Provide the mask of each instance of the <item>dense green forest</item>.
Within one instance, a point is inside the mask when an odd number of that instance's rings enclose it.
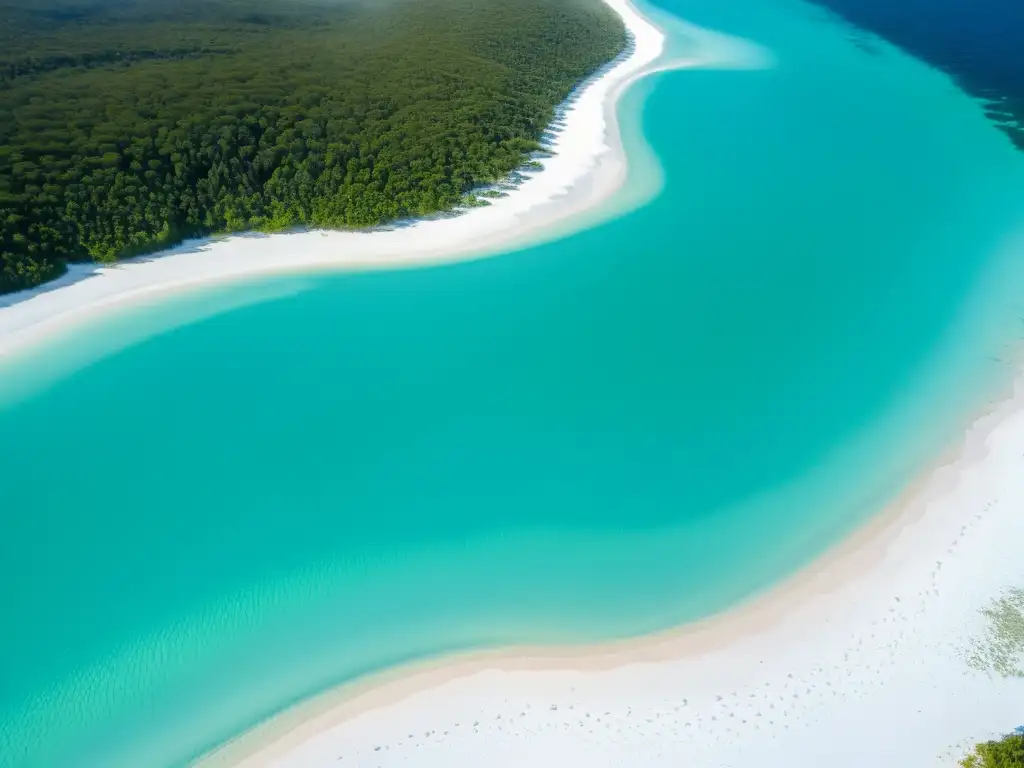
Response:
[[[997,741],[990,741],[977,745],[970,755],[963,759],[960,764],[964,768],[1024,768],[1024,725],[1015,732]]]
[[[452,208],[475,186],[507,176],[533,151],[555,108],[581,80],[622,51],[626,33],[617,15],[595,0],[215,0],[0,0],[0,293],[32,286],[61,274],[66,260],[108,261],[164,247],[189,236],[247,229],[277,230],[298,225],[349,229]]]

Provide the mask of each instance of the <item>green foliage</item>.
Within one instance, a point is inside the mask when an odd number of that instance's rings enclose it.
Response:
[[[66,260],[106,261],[163,248],[189,236],[249,229],[277,231],[300,225],[349,229],[449,209],[469,200],[472,188],[505,177],[533,152],[555,109],[577,83],[620,52],[626,37],[618,17],[596,0],[402,0],[388,4],[310,0],[0,0],[0,243],[0,293],[32,286],[61,274]]]
[[[1024,768],[1024,734],[1014,733],[998,741],[989,741],[977,745],[972,753],[959,762],[962,768]]]
[[[975,669],[996,674],[1003,677],[1024,677],[1024,588],[1011,588],[981,611],[986,620],[986,629],[983,635],[973,641],[967,658],[968,664]]]

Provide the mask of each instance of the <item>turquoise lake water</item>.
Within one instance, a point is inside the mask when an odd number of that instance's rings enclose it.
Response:
[[[775,66],[758,71],[694,70],[658,74],[622,101],[630,151],[646,140],[663,165],[664,189],[639,210],[547,244],[473,263],[402,272],[289,278],[195,295],[114,317],[37,352],[2,377],[37,384],[0,400],[0,766],[179,766],[295,701],[369,671],[427,655],[481,646],[595,640],[641,634],[718,612],[778,582],[875,512],[954,440],[972,414],[1009,382],[1024,312],[1024,157],[948,79],[879,41],[866,39],[815,7],[785,0],[660,0],[646,9],[671,26],[671,15],[759,43],[771,52]],[[55,359],[103,348],[105,355],[54,380]],[[670,50],[683,54],[693,42],[676,32]]]

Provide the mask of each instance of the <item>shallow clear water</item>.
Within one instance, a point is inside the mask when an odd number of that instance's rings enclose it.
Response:
[[[658,10],[761,43],[776,63],[764,71],[686,71],[657,75],[645,99],[626,98],[621,109],[643,109],[643,133],[665,169],[665,189],[640,210],[546,245],[478,262],[413,271],[269,281],[112,318],[88,334],[40,352],[7,378],[44,370],[69,349],[103,345],[107,355],[0,406],[0,681],[0,765],[179,765],[295,700],[401,660],[481,645],[592,640],[638,634],[723,610],[787,576],[880,507],[957,434],[964,422],[1011,374],[1005,356],[1021,330],[1024,158],[946,78],[882,44],[867,47],[815,7],[779,0],[660,0]],[[119,335],[143,336],[127,346],[109,341]]]

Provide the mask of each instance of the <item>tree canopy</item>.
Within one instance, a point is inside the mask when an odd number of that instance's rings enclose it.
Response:
[[[963,759],[959,764],[964,768],[1024,768],[1024,726],[1013,733],[997,741],[989,741],[977,745],[972,753]]]
[[[278,230],[299,225],[340,228],[362,227],[453,208],[475,186],[503,178],[528,158],[558,105],[580,81],[623,50],[626,34],[619,18],[598,0],[391,0],[366,4],[355,0],[0,0],[0,217],[0,293],[32,286],[61,274],[67,260],[109,261],[165,247],[186,237],[247,229]]]

